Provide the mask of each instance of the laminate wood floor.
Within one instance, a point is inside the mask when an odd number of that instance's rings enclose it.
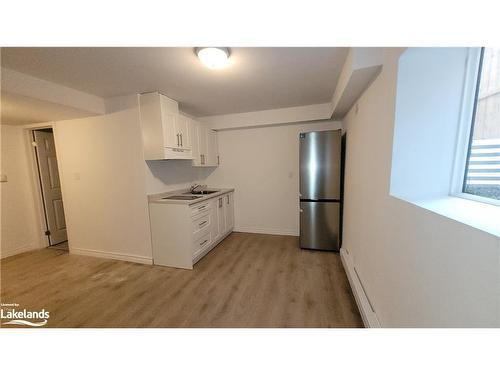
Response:
[[[51,313],[47,327],[362,327],[362,322],[338,253],[299,250],[297,237],[239,233],[233,233],[194,266],[193,271],[75,255],[56,249],[41,249],[1,260],[1,300],[5,303],[18,303],[20,309],[37,310],[44,308]]]

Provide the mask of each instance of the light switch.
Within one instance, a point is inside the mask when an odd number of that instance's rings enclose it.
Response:
[[[0,182],[7,182],[8,180],[7,175],[5,174],[0,174]]]

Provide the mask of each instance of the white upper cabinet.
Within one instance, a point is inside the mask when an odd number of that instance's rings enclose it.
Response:
[[[218,166],[219,162],[218,149],[217,136],[216,132],[206,127],[205,125],[201,124],[197,121],[191,120],[192,130],[192,134],[193,166],[211,167]]]
[[[176,128],[176,114],[162,112],[162,126],[164,143],[164,147],[168,147],[172,148],[179,147],[179,139],[178,134]]]
[[[204,166],[208,165],[207,164],[207,149],[208,151],[207,142],[208,142],[207,135],[207,130],[205,126],[199,123],[198,124],[198,130],[197,135],[198,133],[199,161],[199,165]]]
[[[176,118],[175,129],[176,136],[178,140],[178,147],[188,150],[192,150],[189,128],[189,123],[190,119],[184,115],[178,114]]]
[[[219,164],[218,146],[217,135],[216,131],[209,129],[207,131],[207,166],[218,166]]]
[[[190,137],[188,118],[180,114],[178,110],[178,103],[171,99],[158,93],[140,94],[140,118],[143,141],[144,156],[146,160],[171,159],[193,159],[191,148],[191,135]]]
[[[200,162],[199,144],[198,141],[198,123],[196,120],[188,119],[188,125],[190,133],[192,148],[193,166],[198,166]]]
[[[159,93],[140,94],[140,118],[143,141],[145,160],[174,159],[193,159],[193,166],[207,166],[214,167],[219,165],[217,133],[197,121],[179,113],[177,102]]]

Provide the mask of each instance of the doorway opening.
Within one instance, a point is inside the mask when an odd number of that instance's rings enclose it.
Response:
[[[45,232],[49,247],[53,247],[64,250],[69,250],[65,217],[56,151],[53,130],[52,128],[43,128],[31,130],[32,142],[34,149],[34,154],[36,165],[37,176],[41,197],[43,211]]]

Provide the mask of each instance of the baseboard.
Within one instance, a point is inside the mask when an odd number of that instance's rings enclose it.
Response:
[[[284,229],[266,228],[244,227],[234,227],[234,232],[254,233],[261,234],[283,235],[292,236],[298,236],[299,234],[297,231],[293,230]]]
[[[90,256],[118,260],[151,265],[153,262],[152,258],[148,257],[110,252],[98,250],[77,248],[73,247],[70,247],[70,254]]]
[[[370,328],[380,328],[381,326],[377,316],[359,278],[352,260],[352,258],[349,253],[344,247],[340,251],[342,263],[346,272],[354,296],[362,317],[365,327]]]
[[[30,245],[26,245],[13,249],[3,250],[2,248],[0,255],[0,259],[2,259],[19,254],[30,251],[35,250],[39,247],[33,244],[28,244]]]

